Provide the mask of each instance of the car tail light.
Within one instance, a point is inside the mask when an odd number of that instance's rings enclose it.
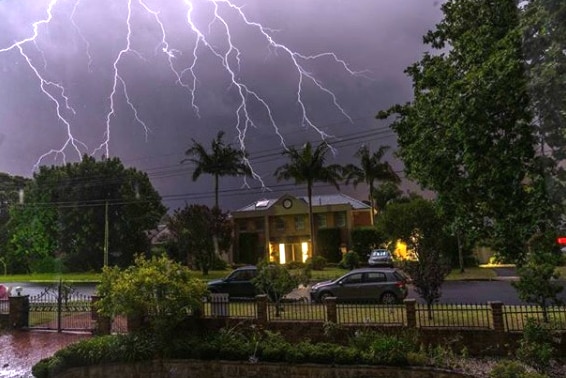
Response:
[[[403,281],[399,281],[395,283],[396,286],[401,289],[405,289],[406,285],[407,284]]]

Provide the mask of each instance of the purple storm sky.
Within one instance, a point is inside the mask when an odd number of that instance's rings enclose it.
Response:
[[[438,0],[37,0],[0,0],[0,172],[30,177],[37,166],[77,161],[82,154],[118,156],[124,164],[146,171],[168,207],[174,209],[193,202],[212,204],[212,179],[205,175],[196,182],[191,181],[192,165],[180,163],[193,138],[207,146],[220,129],[226,132],[225,140],[248,151],[255,178],[246,180],[229,178],[221,179],[221,208],[231,211],[259,198],[277,196],[285,192],[303,196],[304,189],[272,178],[274,169],[285,162],[280,154],[285,146],[299,146],[308,140],[316,144],[324,137],[335,147],[329,162],[354,162],[352,156],[363,142],[375,150],[381,145],[395,145],[395,135],[374,117],[377,111],[411,99],[411,83],[402,70],[423,55],[422,35],[442,19]],[[361,186],[356,194],[351,187],[342,190],[363,200],[366,195]],[[402,167],[389,155],[397,169]]]

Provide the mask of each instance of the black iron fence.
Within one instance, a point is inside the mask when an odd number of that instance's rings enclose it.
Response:
[[[403,304],[353,303],[338,303],[335,298],[329,298],[323,303],[296,301],[288,301],[277,304],[269,302],[265,296],[258,296],[255,300],[231,302],[225,295],[221,302],[212,298],[205,303],[203,317],[217,317],[254,319],[260,322],[297,321],[332,322],[339,324],[358,324],[396,326],[404,326],[416,328],[461,328],[506,331],[522,331],[529,317],[544,321],[543,310],[538,306],[522,306],[504,305],[500,302],[491,302],[487,304],[433,304],[429,306],[417,303],[414,299],[405,300]],[[547,308],[548,319],[556,330],[566,330],[566,306],[554,306]]]

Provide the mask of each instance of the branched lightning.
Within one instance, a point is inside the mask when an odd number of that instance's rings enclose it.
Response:
[[[188,104],[196,115],[200,117],[199,100],[199,88],[204,84],[199,79],[198,72],[203,53],[210,54],[217,59],[229,80],[229,88],[237,100],[234,115],[239,144],[242,150],[246,150],[246,138],[250,127],[257,128],[266,122],[278,138],[283,147],[288,148],[269,101],[260,90],[246,81],[240,73],[242,69],[242,50],[233,37],[235,28],[247,28],[263,39],[269,50],[286,56],[297,78],[294,96],[297,107],[300,111],[301,125],[317,132],[323,140],[330,137],[313,119],[313,115],[308,109],[304,93],[307,84],[316,89],[351,123],[352,119],[347,113],[332,90],[306,68],[305,63],[326,60],[339,67],[348,74],[354,76],[364,75],[364,71],[355,71],[342,59],[332,52],[326,52],[309,55],[298,52],[276,40],[273,36],[275,31],[257,21],[251,20],[242,7],[229,0],[176,0],[184,9],[184,20],[187,26],[185,33],[186,40],[195,43],[185,54],[181,47],[173,47],[167,31],[167,22],[159,11],[150,6],[148,0],[123,0],[125,5],[126,13],[123,21],[124,33],[121,40],[122,46],[113,59],[110,67],[111,87],[107,95],[107,108],[101,142],[89,153],[110,156],[110,144],[117,114],[122,110],[117,107],[119,99],[125,103],[134,119],[142,128],[147,140],[151,131],[149,126],[143,118],[143,109],[139,109],[128,92],[128,84],[123,75],[124,59],[129,56],[147,61],[145,57],[134,47],[135,34],[134,11],[145,12],[159,30],[157,52],[164,55],[174,82],[186,91],[189,99]],[[43,27],[47,27],[53,18],[53,11],[56,6],[64,6],[57,0],[49,0],[44,18],[33,23],[33,32],[29,37],[21,39],[6,47],[0,47],[0,54],[17,50],[38,80],[40,90],[54,105],[57,121],[66,128],[67,139],[60,147],[51,149],[40,156],[34,169],[45,159],[51,156],[66,158],[66,154],[71,148],[80,156],[90,149],[74,136],[71,119],[76,113],[63,85],[47,78],[47,63],[44,56],[43,70],[39,68],[25,51],[26,44],[35,44],[39,53],[44,54],[38,43]],[[88,62],[88,71],[92,72],[95,53],[75,17],[82,4],[81,0],[75,0],[68,14],[70,24],[84,47]],[[198,27],[195,2],[207,9],[210,18],[204,30]],[[213,28],[222,32],[222,47],[213,41]],[[263,185],[262,178],[253,169],[249,161],[253,177]],[[266,119],[261,121],[254,117],[259,107]],[[184,55],[190,58],[184,67],[179,58]]]

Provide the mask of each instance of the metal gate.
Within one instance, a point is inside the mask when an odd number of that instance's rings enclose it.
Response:
[[[29,316],[28,323],[30,329],[57,330],[58,332],[67,331],[92,331],[94,324],[92,316],[92,300],[90,296],[77,293],[75,288],[71,285],[61,281],[57,284],[45,288],[43,292],[29,298]]]

